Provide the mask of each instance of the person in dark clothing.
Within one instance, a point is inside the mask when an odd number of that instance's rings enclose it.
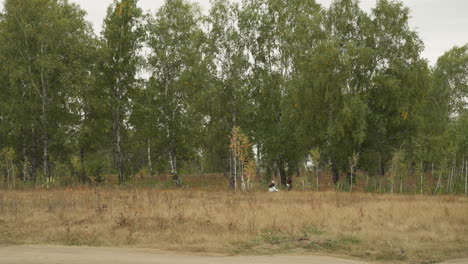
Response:
[[[288,190],[289,192],[292,188],[292,180],[290,176],[287,180],[287,184]]]

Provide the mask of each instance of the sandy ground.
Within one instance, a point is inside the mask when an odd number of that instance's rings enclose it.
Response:
[[[338,264],[356,264],[365,262],[321,256],[199,256],[169,253],[159,251],[140,249],[104,248],[82,247],[48,246],[13,246],[9,247],[0,247],[0,263],[3,264],[63,264],[86,264],[90,263],[99,264],[144,264],[148,263],[157,264],[180,264],[184,263],[195,264],[245,264],[249,263],[268,264]],[[468,263],[468,259],[445,262],[446,263],[457,264]]]

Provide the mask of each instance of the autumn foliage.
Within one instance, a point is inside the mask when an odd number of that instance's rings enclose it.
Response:
[[[249,140],[248,136],[243,133],[238,126],[234,126],[230,139],[230,152],[233,161],[231,165],[235,167],[230,170],[235,173],[230,177],[235,177],[233,182],[237,183],[237,178],[239,176],[241,181],[241,185],[242,191],[244,191],[252,189],[252,182],[255,175],[256,167],[255,162],[252,156],[251,150],[253,144]],[[236,183],[234,186],[235,190],[237,187]]]

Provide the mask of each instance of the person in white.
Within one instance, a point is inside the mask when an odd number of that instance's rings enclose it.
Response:
[[[277,192],[280,191],[276,188],[275,181],[272,181],[270,185],[269,186],[269,192]]]

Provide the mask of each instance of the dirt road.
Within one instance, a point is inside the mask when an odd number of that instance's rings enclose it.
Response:
[[[103,248],[83,247],[47,246],[14,246],[10,247],[0,247],[0,264],[7,264],[88,264],[144,264],[148,263],[155,264],[243,264],[251,263],[266,264],[335,264],[351,264],[366,263],[357,261],[329,257],[315,256],[235,256],[231,257],[219,256],[196,256],[184,255],[140,249]],[[455,264],[468,263],[468,260],[455,262],[446,262]]]

